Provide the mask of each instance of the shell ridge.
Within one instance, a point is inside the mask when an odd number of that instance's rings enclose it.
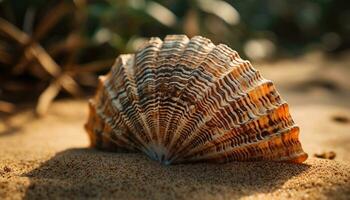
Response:
[[[205,75],[208,76],[208,74],[205,73],[201,74],[199,72],[199,71],[203,70],[204,66],[203,68],[203,64],[204,63],[206,62],[204,61],[198,65],[202,67],[197,68],[197,70],[193,71],[193,73],[191,75],[190,80],[186,86],[186,87],[183,92],[187,90],[185,89],[188,89],[189,84],[192,84],[194,82],[198,84],[201,84],[201,82],[196,81],[197,76],[194,76],[196,72],[197,73],[200,74],[198,77],[198,79],[201,79],[202,77],[200,75]],[[208,80],[207,78],[206,80],[202,82],[207,84],[208,81],[214,81],[212,80],[211,80],[210,75]],[[199,97],[199,93],[197,90],[196,95],[198,97]],[[204,89],[209,87],[206,85],[204,85]],[[207,55],[206,60],[207,59],[210,59]],[[196,86],[191,85],[191,86],[195,87]],[[212,54],[212,52],[209,53]],[[214,48],[213,50],[215,50]],[[206,54],[208,55],[210,54]],[[205,91],[204,92],[205,94]]]
[[[300,155],[299,151],[300,147],[300,143],[297,140],[297,134],[299,129],[297,126],[293,126],[284,129],[267,137],[262,140],[254,142],[241,144],[237,146],[229,147],[223,151],[212,151],[211,153],[200,155],[201,156],[185,157],[191,162],[193,162],[205,159],[215,158],[216,159],[221,159],[225,162],[232,160],[231,156],[236,156],[234,160],[243,161],[249,161],[258,160],[259,156],[265,155],[269,155],[269,160],[275,159],[273,160],[281,161],[287,157],[290,159],[290,155],[294,155],[296,156]],[[287,148],[292,148],[289,152]],[[238,157],[239,155],[245,155],[242,157]],[[242,154],[242,151],[246,151],[244,154]],[[273,140],[279,141],[274,143]],[[251,149],[247,151],[247,147]]]
[[[159,130],[159,106],[160,102],[159,95],[159,91],[157,87],[158,83],[158,71],[160,66],[159,62],[161,62],[159,60],[161,52],[164,47],[165,44],[163,40],[160,46],[156,52],[154,58],[154,68],[152,72],[153,72],[154,80],[154,86],[155,90],[154,91],[155,95],[154,102],[155,105],[154,108],[151,107],[154,113],[153,119],[152,119],[154,123],[154,136],[156,141],[154,142],[157,143],[153,146],[159,146],[161,145],[160,140],[161,142],[161,136]],[[160,160],[159,156],[158,156],[157,152],[154,152],[154,154],[153,158],[156,160]]]
[[[130,86],[130,91],[128,97],[129,100],[131,105],[129,109],[130,109],[135,112],[127,112],[127,110],[126,109],[126,113],[130,113],[132,114],[130,118],[134,123],[139,123],[142,129],[138,130],[145,133],[141,134],[146,136],[148,141],[152,141],[151,135],[151,131],[147,123],[146,117],[143,111],[139,102],[139,96],[138,92],[136,76],[135,67],[136,63],[136,59],[134,54],[130,54],[132,55],[125,61],[126,63],[121,65],[121,66],[124,70],[125,75],[126,73],[126,80],[129,84]],[[130,62],[132,63],[127,63]]]
[[[275,134],[258,141],[249,143],[244,141],[244,138],[232,138],[233,142],[228,141],[227,144],[221,144],[224,145],[229,145],[228,147],[224,148],[217,148],[220,150],[214,150],[210,151],[208,150],[204,152],[202,156],[201,154],[203,153],[196,152],[187,155],[182,159],[195,161],[197,160],[206,159],[215,157],[219,157],[219,159],[228,159],[228,154],[232,154],[233,155],[237,153],[240,153],[240,151],[245,151],[246,147],[258,145],[258,144],[262,146],[261,148],[257,148],[254,150],[263,154],[264,150],[262,149],[267,149],[265,150],[270,151],[275,147],[271,146],[270,149],[267,144],[263,145],[262,144],[263,142],[267,142],[271,140],[271,138],[282,138],[281,133],[275,133]],[[244,152],[247,154],[242,158],[237,158],[236,156],[235,160],[244,161],[249,161],[250,159],[254,159],[254,157],[249,156],[249,152]],[[296,127],[290,127],[283,130],[281,131],[287,132]],[[242,144],[237,144],[238,142],[242,142]],[[211,148],[215,148],[217,147],[213,147]],[[273,151],[271,152],[275,152],[277,151]],[[222,156],[221,158],[218,156]],[[237,135],[240,136],[242,135]]]
[[[174,43],[173,47],[168,49],[169,52],[174,51],[176,52],[176,56],[172,56],[170,59],[172,60],[170,67],[171,67],[168,73],[169,73],[170,80],[168,80],[167,86],[167,90],[165,93],[166,98],[167,98],[172,101],[174,101],[173,93],[176,92],[176,88],[180,88],[181,87],[181,81],[187,81],[188,80],[178,75],[187,74],[187,70],[183,68],[177,67],[176,67],[185,53],[185,51],[188,47],[190,40],[186,35],[182,35],[176,36],[170,35],[168,39],[168,37],[164,40],[169,40],[169,42],[173,42]],[[164,145],[165,136],[166,137],[168,132],[167,127],[169,122],[168,120],[172,114],[173,110],[173,106],[167,106],[165,107],[164,107],[166,114],[165,119],[165,124],[162,135],[161,141]],[[170,110],[170,112],[166,112],[168,110]]]
[[[98,92],[95,97],[95,100],[90,100],[89,103],[90,110],[90,114],[89,118],[92,117],[98,117],[102,118],[101,122],[105,123],[107,118],[106,116],[103,120],[103,117],[101,116],[101,112],[104,112],[107,114],[109,113],[111,115],[110,111],[115,108],[112,108],[110,102],[107,102],[108,98],[105,97],[105,101],[103,96],[107,95],[105,89],[104,91],[103,82],[103,77],[99,77],[99,88]],[[113,130],[112,126],[120,126],[124,127],[126,126],[124,121],[120,118],[120,113],[115,111],[114,110],[115,115],[110,117],[113,121],[115,125],[109,124]],[[101,120],[90,120],[90,118],[86,126],[87,131],[88,130],[92,132],[91,133],[95,132],[96,126],[95,127],[90,127],[91,123],[99,123],[97,122]],[[129,139],[127,140],[132,143],[131,146],[135,146],[133,141]],[[95,102],[97,99],[98,104],[103,103],[102,105],[98,106]],[[123,137],[123,132],[121,135],[122,139]],[[99,93],[106,93],[104,94],[97,94]],[[104,111],[101,111],[101,106],[103,110]]]
[[[197,59],[200,59],[200,64],[202,61],[210,51],[208,52],[203,46],[207,47],[213,45],[210,40],[201,38],[197,36],[188,41],[184,48],[182,53],[179,58],[179,61],[175,63],[175,69],[179,69],[183,72],[175,75],[176,70],[174,70],[170,81],[170,85],[174,88],[172,92],[173,94],[172,106],[170,107],[176,108],[180,106],[179,101],[181,94],[188,83],[189,79],[194,71],[196,70],[199,65],[198,62],[191,62],[191,66],[189,71],[184,65],[183,61],[188,61],[188,57],[192,54],[196,54],[199,55]],[[168,115],[169,119],[166,124],[165,129],[166,134],[163,141],[167,144],[169,140],[172,136],[173,131],[168,129],[171,124],[176,110],[177,109],[170,109],[170,115]],[[202,47],[202,51],[196,51],[197,47]],[[181,75],[186,75],[185,78]]]
[[[283,103],[278,106],[278,108],[273,108],[266,113],[263,117],[259,118],[251,119],[243,124],[242,126],[239,126],[232,129],[226,129],[223,134],[216,139],[212,141],[208,140],[200,145],[195,146],[195,147],[187,152],[184,156],[193,154],[200,151],[205,151],[210,148],[220,148],[215,145],[225,145],[225,141],[235,141],[235,146],[242,144],[247,140],[252,139],[265,138],[262,134],[264,131],[268,131],[265,133],[269,133],[273,130],[268,130],[272,128],[277,130],[285,129],[295,125],[293,121],[289,115],[277,116],[282,122],[276,121],[272,118],[276,115],[282,110],[286,108],[287,104]],[[260,124],[263,119],[269,120],[268,127],[264,127]],[[235,135],[231,133],[232,130],[235,131]],[[191,141],[196,142],[196,138]],[[219,142],[211,142],[213,141],[221,141]],[[206,131],[203,128],[202,131]],[[253,136],[249,134],[253,134],[254,138]],[[268,137],[269,135],[265,136]]]
[[[150,136],[152,139],[157,141],[157,137],[155,129],[156,125],[154,123],[154,119],[155,113],[152,108],[148,106],[155,104],[151,102],[154,98],[155,94],[155,86],[154,79],[155,75],[154,68],[155,68],[154,63],[159,51],[159,49],[163,42],[158,38],[152,38],[144,44],[142,48],[139,49],[135,56],[135,60],[136,74],[135,72],[138,93],[139,95],[139,102],[141,109],[144,114],[146,119],[147,125],[150,131]]]
[[[199,122],[195,121],[193,123],[197,125],[203,125],[211,119],[206,117],[202,118],[200,117],[203,116],[207,116],[204,114],[213,113],[214,113],[221,109],[224,105],[222,103],[229,105],[225,100],[224,102],[220,94],[215,96],[219,97],[220,101],[218,101],[218,98],[214,98],[215,94],[219,94],[219,92],[215,89],[226,88],[219,85],[215,87],[212,87],[210,91],[206,94],[209,99],[205,97],[204,98],[200,100],[206,101],[210,103],[208,108],[204,109],[203,113],[201,114],[197,114],[196,120],[200,120]],[[244,93],[239,87],[235,87],[240,84],[233,82],[232,87],[228,87],[225,89],[228,89],[232,93],[234,88],[236,94],[235,95],[239,97],[238,99],[240,100],[245,98],[246,94],[246,92],[255,88],[265,81],[267,83],[271,82],[261,77],[258,71],[254,71],[256,74],[258,78],[251,84],[245,89],[247,89]],[[182,143],[182,147],[179,147],[177,152],[176,153],[180,152],[183,149],[191,142],[191,137],[189,134],[188,138],[189,137],[186,142]],[[191,130],[187,130],[187,132],[192,132],[191,136],[192,135],[195,135],[196,131],[199,131],[201,127],[197,126],[195,132],[195,127],[191,126],[189,127],[193,128]],[[227,74],[220,79],[215,83],[219,83],[226,79],[231,77]],[[239,71],[240,67],[236,68],[232,68],[231,72],[228,74],[231,74],[237,70],[241,73],[239,74],[245,73],[247,73],[243,71]],[[245,112],[241,110],[240,113],[245,113]],[[225,121],[225,118],[222,118],[223,121]],[[215,91],[212,94],[211,91]],[[234,98],[233,101],[237,101]],[[214,108],[213,105],[217,105]],[[179,153],[177,157],[180,155]],[[204,105],[200,106],[203,107]],[[193,114],[196,115],[196,113]],[[185,130],[186,132],[186,127]]]
[[[142,150],[146,152],[147,151],[148,151],[145,144],[141,141],[144,141],[139,137],[137,137],[138,135],[133,134],[133,131],[129,132],[133,135],[128,137],[129,139],[132,138],[134,139],[130,141],[134,142],[133,143],[141,145]],[[122,115],[122,117],[121,117],[124,122],[126,117]],[[113,125],[113,127],[117,127],[118,126],[119,128],[118,124],[114,124],[116,125]],[[130,127],[130,125],[127,125],[127,123],[124,124],[128,127]],[[114,120],[115,120],[115,117],[111,118]],[[114,111],[116,112],[115,109]],[[119,112],[118,110],[117,112]]]
[[[133,141],[126,138],[122,135],[119,135],[116,137],[110,136],[112,135],[107,133],[109,132],[103,131],[102,134],[102,136],[106,137],[118,146],[119,146],[122,148],[124,148],[133,151],[131,150],[136,149],[140,150],[133,142]],[[111,134],[112,133],[116,136],[116,134],[113,130],[111,123],[101,112],[97,112],[97,113],[106,123],[110,128],[112,130]],[[131,147],[133,148],[130,148]]]
[[[160,162],[162,162],[168,153],[168,150],[164,147],[163,142],[164,135],[166,135],[165,128],[165,124],[167,123],[168,115],[168,103],[171,99],[171,95],[169,95],[170,79],[174,71],[174,67],[179,59],[183,54],[184,50],[187,46],[189,39],[185,36],[180,36],[176,37],[172,36],[165,37],[165,39],[157,57],[156,62],[156,81],[157,103],[157,117],[158,122],[157,125],[158,142],[156,145],[159,150],[157,153]]]
[[[126,58],[130,59],[130,55],[124,55],[119,56],[120,59],[115,64],[112,68],[111,72],[109,76],[103,83],[105,89],[108,96],[111,101],[112,107],[117,109],[117,110],[121,115],[126,124],[135,138],[137,138],[138,142],[142,144],[146,152],[152,150],[146,145],[148,140],[149,140],[146,134],[143,130],[142,126],[135,118],[136,115],[135,112],[131,113],[131,119],[130,116],[130,109],[134,107],[129,101],[131,83],[127,82],[125,87],[121,89],[119,93],[113,95],[113,91],[119,91],[116,87],[128,80],[127,73],[125,69],[124,63]]]
[[[204,58],[197,64],[196,65],[197,67],[191,72],[190,77],[189,79],[180,92],[180,93],[177,97],[177,99],[180,99],[175,103],[178,105],[184,92],[187,91],[188,87],[194,82],[197,77],[199,79],[204,78],[200,76],[201,75],[209,76],[207,77],[209,78],[205,78],[203,82],[204,83],[210,80],[212,78],[207,74],[200,74],[201,69],[202,71],[203,69],[203,67],[202,66],[206,59],[208,59],[208,55],[212,54],[212,53],[216,47],[216,46],[212,44],[210,40],[208,41],[207,42],[207,46],[209,46],[210,50],[206,52],[206,54]],[[180,113],[180,116],[176,115],[172,115],[169,125],[173,123],[173,128],[168,127],[169,130],[169,128],[175,133],[171,135],[174,136],[176,135],[176,127],[180,120],[183,114]],[[175,137],[171,137],[170,146],[169,148],[171,149],[171,145],[174,138]],[[183,106],[187,107],[189,105],[185,104],[181,106]],[[206,88],[206,85],[203,85],[203,88]],[[199,76],[196,76],[196,74],[198,74],[200,75]],[[199,93],[196,94],[199,96]],[[201,90],[199,91],[203,91],[205,90]],[[175,123],[172,122],[176,121],[175,122]],[[175,129],[174,127],[175,125]]]
[[[254,102],[249,102],[251,103],[243,104],[247,97],[249,97],[249,93],[253,93],[257,91],[260,91],[260,87],[262,87],[266,85],[269,86],[271,91],[275,91],[271,84],[271,81],[263,79],[252,85],[245,93],[237,93],[238,97],[236,99],[232,99],[232,101],[228,101],[226,98],[222,99],[216,103],[213,103],[213,105],[217,105],[215,108],[209,107],[211,113],[215,113],[208,118],[202,119],[198,117],[199,122],[197,122],[198,125],[196,131],[191,135],[196,135],[195,133],[199,132],[202,129],[206,129],[205,125],[209,123],[213,124],[220,123],[220,120],[211,123],[212,118],[221,113],[225,113],[225,110],[228,109],[232,111],[230,114],[234,115],[237,120],[241,118],[241,116],[236,114],[237,110],[232,109],[234,105],[237,109],[241,108],[245,108],[247,104],[254,105]],[[244,117],[247,119],[244,121],[237,121],[231,125],[226,125],[226,128],[229,128],[231,126],[236,126],[241,125],[260,116],[266,115],[266,111],[274,109],[281,104],[279,98],[276,102],[276,105],[272,104],[271,102],[275,101],[275,97],[261,104],[262,106],[266,107],[265,112],[258,115],[255,113],[251,113],[253,117],[251,118],[248,116]],[[185,148],[191,143],[193,139],[190,135],[187,140],[179,150],[180,151]],[[228,114],[220,118],[222,122],[227,122],[231,118]],[[238,110],[241,113],[247,113],[247,111],[243,110]],[[224,87],[216,87],[219,88],[226,88]],[[212,98],[215,100],[217,98]],[[240,102],[243,102],[241,105]]]
[[[226,60],[224,64],[220,64],[220,62],[213,66],[228,65],[229,65],[228,69],[227,67],[225,72],[224,70],[221,74],[217,75],[217,78],[213,79],[212,82],[207,83],[206,90],[204,90],[202,94],[199,98],[195,98],[195,100],[192,104],[196,105],[202,101],[210,92],[211,89],[212,91],[212,87],[215,86],[215,81],[217,81],[227,76],[227,74],[233,70],[240,67],[237,65],[231,65],[233,59],[234,61],[236,58],[234,55],[231,59],[227,60]],[[181,133],[183,128],[186,124],[182,124],[182,126],[179,122],[180,126],[177,127],[177,133]],[[185,117],[191,116],[194,114],[185,115],[187,114],[184,115],[183,114],[180,122],[182,122],[188,118]],[[230,51],[228,51],[227,54],[230,55],[230,53],[235,52],[232,50]],[[220,46],[217,46],[217,48],[220,48]],[[202,67],[206,67],[206,64],[205,66]],[[192,79],[195,81],[197,80]],[[212,53],[215,54],[215,53],[216,52]],[[226,48],[225,50],[227,50]]]

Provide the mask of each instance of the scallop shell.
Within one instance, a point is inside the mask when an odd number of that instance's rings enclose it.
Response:
[[[298,138],[299,129],[293,121],[288,109],[288,105],[280,96],[271,81],[263,78],[257,70],[253,68],[249,61],[242,60],[236,51],[223,44],[215,45],[208,39],[200,36],[196,36],[190,39],[184,35],[168,35],[163,41],[158,38],[152,38],[146,43],[134,54],[124,54],[119,56],[108,74],[99,78],[99,85],[95,97],[89,101],[90,112],[88,121],[85,126],[90,138],[92,146],[101,149],[123,152],[143,152],[153,159],[165,164],[192,162],[200,162],[258,161],[262,160],[275,161],[287,161],[300,163],[307,159],[307,154],[303,151]]]

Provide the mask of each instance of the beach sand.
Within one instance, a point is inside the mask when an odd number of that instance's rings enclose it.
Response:
[[[342,65],[338,66],[337,79],[329,81],[336,87],[312,82],[318,68],[314,67],[315,63],[304,58],[301,63],[313,65],[306,69],[314,68],[306,76],[293,76],[299,72],[291,62],[283,63],[278,62],[268,66],[257,66],[265,77],[274,80],[283,98],[289,102],[293,117],[301,129],[300,139],[309,158],[304,164],[265,162],[235,162],[224,164],[209,164],[203,163],[195,164],[164,166],[141,154],[103,152],[88,148],[88,138],[83,128],[87,115],[86,100],[61,100],[54,103],[45,118],[35,118],[30,110],[24,109],[16,114],[0,120],[0,199],[94,199],[98,198],[115,199],[235,199],[239,198],[256,199],[350,199],[350,123],[346,120],[350,118],[349,92],[348,80],[345,80]],[[333,151],[337,154],[335,160],[330,160],[315,158],[312,154]],[[274,68],[282,64],[286,65],[284,77],[280,73],[274,74]],[[326,83],[332,76],[324,76],[330,71],[323,71],[318,77],[325,77]],[[304,90],[297,87],[303,84],[308,88]],[[337,67],[336,61],[333,65]]]

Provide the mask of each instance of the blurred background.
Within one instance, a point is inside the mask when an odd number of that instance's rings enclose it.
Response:
[[[302,92],[315,85],[331,91],[329,95],[330,103],[334,92],[342,91],[343,105],[348,104],[348,78],[350,37],[350,13],[349,2],[345,0],[235,0],[161,0],[63,0],[59,1],[47,0],[0,0],[0,113],[12,114],[23,104],[35,105],[36,114],[44,115],[54,99],[65,97],[85,97],[93,93],[98,75],[106,73],[118,54],[133,52],[149,37],[156,36],[163,38],[168,34],[185,34],[189,36],[200,35],[210,38],[214,43],[224,43],[238,51],[243,58],[251,60],[260,70],[265,71],[271,79],[282,82],[286,79],[290,80],[300,78],[299,74],[312,73],[319,70],[326,72],[315,79],[304,81],[302,85],[294,84],[293,88],[303,96]],[[333,69],[333,65],[341,66]],[[280,83],[282,91],[284,83]],[[314,67],[322,64],[321,68]],[[288,81],[285,85],[291,85]]]
[[[143,198],[152,194],[154,200],[163,197],[151,191],[164,192],[168,186],[172,198],[181,198],[183,191],[190,191],[190,196],[195,198],[198,193],[208,194],[208,198],[229,198],[231,194],[236,198],[258,197],[263,198],[267,195],[281,194],[282,199],[312,198],[339,199],[349,197],[350,126],[350,0],[133,0],[0,0],[0,199],[41,199],[45,197],[80,198],[109,198],[113,195],[125,195],[127,191],[134,191]],[[84,127],[88,114],[87,99],[95,93],[98,75],[107,73],[118,54],[133,53],[147,38],[156,36],[163,39],[168,34],[201,35],[210,39],[216,44],[224,43],[237,51],[243,59],[248,59],[265,78],[273,81],[282,98],[288,102],[290,114],[300,129],[299,138],[310,159],[303,165],[282,165],[252,164],[259,170],[268,172],[262,177],[247,172],[246,164],[236,164],[222,168],[206,168],[203,174],[197,178],[185,177],[191,170],[182,169],[178,179],[173,168],[161,169],[155,164],[150,173],[142,173],[142,169],[150,169],[151,165],[137,169],[144,162],[132,156],[121,155],[99,152],[87,148],[90,143]],[[230,190],[231,184],[247,173],[254,179],[238,185],[235,190]],[[169,186],[155,179],[153,175],[158,172],[170,179],[175,179],[174,184]],[[230,182],[214,175],[228,173],[234,177]],[[146,183],[153,190],[146,190],[138,186],[141,180],[150,180]],[[336,160],[324,162],[313,157]],[[138,176],[134,177],[124,175],[131,171]],[[280,171],[280,176],[274,176],[276,169]],[[186,180],[195,184],[189,187]],[[270,184],[259,185],[267,180]]]

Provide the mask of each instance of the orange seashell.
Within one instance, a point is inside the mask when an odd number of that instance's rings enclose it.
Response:
[[[89,119],[85,126],[90,138],[92,146],[101,149],[120,151],[144,152],[150,157],[165,164],[192,162],[200,162],[259,161],[259,160],[301,162],[307,160],[307,154],[303,151],[298,137],[299,129],[293,121],[288,109],[288,105],[280,96],[271,81],[263,78],[257,70],[253,68],[249,61],[242,60],[236,52],[223,44],[215,45],[208,39],[200,36],[196,36],[190,39],[183,35],[169,35],[163,41],[158,38],[152,38],[146,43],[134,54],[119,55],[109,74],[100,77],[96,95],[89,101],[90,109]]]

